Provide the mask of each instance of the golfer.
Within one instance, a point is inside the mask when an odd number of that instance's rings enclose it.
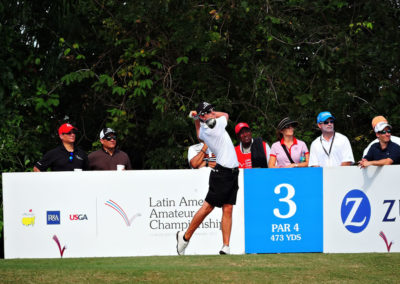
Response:
[[[191,237],[195,231],[206,217],[209,214],[213,211],[214,207],[222,207],[221,231],[222,230],[223,245],[219,253],[222,254],[229,254],[230,250],[229,246],[232,224],[232,214],[233,206],[236,202],[238,186],[238,163],[234,147],[229,135],[225,129],[227,125],[229,117],[228,113],[214,111],[213,106],[206,102],[201,102],[195,111],[191,111],[189,116],[195,119],[196,130],[198,138],[205,142],[213,153],[215,153],[217,165],[211,171],[209,181],[209,190],[202,206],[197,212],[193,218],[186,232],[182,231],[177,231],[177,254],[183,255]]]

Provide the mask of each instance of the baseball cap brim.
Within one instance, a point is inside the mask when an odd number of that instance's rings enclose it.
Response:
[[[386,127],[390,127],[388,128],[392,129],[392,126],[386,122],[380,122],[378,123],[377,123],[374,129],[375,133],[380,132],[378,131],[383,131]]]

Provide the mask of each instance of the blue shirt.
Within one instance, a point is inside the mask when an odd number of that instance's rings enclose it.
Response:
[[[371,146],[368,152],[364,157],[366,160],[371,161],[376,161],[384,159],[389,158],[393,160],[393,164],[400,164],[400,146],[395,143],[391,142],[390,140],[387,146],[383,151],[382,149],[379,142],[376,143],[372,145]]]

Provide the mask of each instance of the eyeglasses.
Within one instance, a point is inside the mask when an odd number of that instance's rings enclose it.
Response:
[[[76,134],[76,132],[75,131],[71,131],[67,133],[61,133],[64,135],[69,135]]]
[[[326,125],[330,124],[334,124],[334,120],[327,120],[322,123]]]
[[[389,128],[388,130],[384,131],[386,130],[380,131],[377,132],[380,134],[387,134],[385,133],[391,134],[391,130]]]
[[[74,158],[74,153],[73,152],[69,152],[70,156],[68,158],[70,163],[71,162],[72,162]]]
[[[103,139],[106,139],[108,141],[115,140],[116,142],[117,137],[115,136],[108,136]]]

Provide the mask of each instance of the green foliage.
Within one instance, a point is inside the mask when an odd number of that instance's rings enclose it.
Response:
[[[284,1],[218,1],[195,4],[191,1],[72,1],[10,1],[0,4],[3,17],[0,23],[0,120],[0,167],[2,172],[30,170],[41,155],[58,143],[56,128],[67,120],[80,129],[79,143],[87,152],[98,148],[98,134],[105,125],[115,128],[119,136],[119,145],[130,155],[134,168],[187,168],[185,152],[188,146],[197,142],[193,122],[187,118],[187,112],[203,100],[211,102],[220,110],[229,112],[231,121],[227,129],[234,140],[233,127],[239,121],[249,122],[255,135],[260,135],[270,144],[275,141],[275,126],[287,114],[301,123],[295,135],[309,144],[319,134],[315,126],[315,117],[321,110],[330,110],[337,118],[337,130],[349,137],[357,160],[368,141],[374,139],[370,127],[371,117],[379,114],[387,116],[393,126],[400,125],[399,82],[400,43],[399,36],[400,8],[397,2],[388,0],[356,2],[343,0],[327,1],[296,0]]]

